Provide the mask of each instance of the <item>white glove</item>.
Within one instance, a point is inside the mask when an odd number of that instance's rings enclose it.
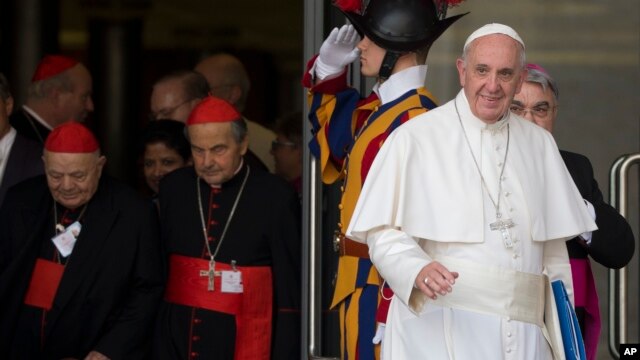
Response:
[[[322,45],[319,51],[319,55],[315,63],[315,72],[316,76],[319,80],[323,80],[329,76],[338,74],[342,72],[345,66],[359,58],[360,51],[356,46],[360,39],[358,34],[353,25],[343,25],[340,29],[334,28]]]
[[[384,338],[384,333],[386,325],[385,323],[381,323],[379,322],[377,327],[375,335],[372,341],[373,344],[377,344],[381,343]]]

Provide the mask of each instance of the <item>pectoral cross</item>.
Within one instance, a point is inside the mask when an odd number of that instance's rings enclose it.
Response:
[[[214,277],[217,276],[221,276],[221,273],[215,271],[215,260],[211,257],[208,270],[200,270],[200,276],[203,277],[208,277],[208,285],[207,290],[210,291],[214,291]]]
[[[501,236],[505,247],[510,248],[514,245],[510,234],[509,229],[515,225],[511,219],[502,220],[500,214],[497,214],[497,220],[490,224],[490,228],[493,232],[498,230],[501,232]]]

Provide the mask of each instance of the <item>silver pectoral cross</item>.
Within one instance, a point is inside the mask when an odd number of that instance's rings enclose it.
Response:
[[[221,276],[221,273],[215,271],[215,261],[212,256],[209,262],[209,266],[208,270],[200,270],[200,274],[198,274],[202,277],[208,277],[208,285],[207,290],[210,291],[214,291],[214,277],[217,276]]]
[[[500,231],[505,248],[510,248],[514,245],[510,234],[509,229],[515,225],[511,219],[504,219],[504,220],[500,218],[500,214],[499,213],[495,222],[489,224],[492,231]]]

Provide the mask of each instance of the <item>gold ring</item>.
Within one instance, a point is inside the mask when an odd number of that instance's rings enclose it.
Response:
[[[427,285],[429,280],[426,276],[423,281],[425,285]]]

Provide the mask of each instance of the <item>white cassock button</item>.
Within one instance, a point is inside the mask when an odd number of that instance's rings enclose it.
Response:
[[[512,255],[513,259],[517,259],[518,257],[518,255],[516,254],[514,254]]]
[[[511,193],[510,192],[506,192],[504,193],[505,197],[511,196],[510,195]]]
[[[509,349],[508,347],[506,350],[507,353],[510,353],[511,351],[510,347]]]
[[[510,333],[509,331],[507,334],[507,338],[508,336],[510,338],[512,335],[511,331]]]

